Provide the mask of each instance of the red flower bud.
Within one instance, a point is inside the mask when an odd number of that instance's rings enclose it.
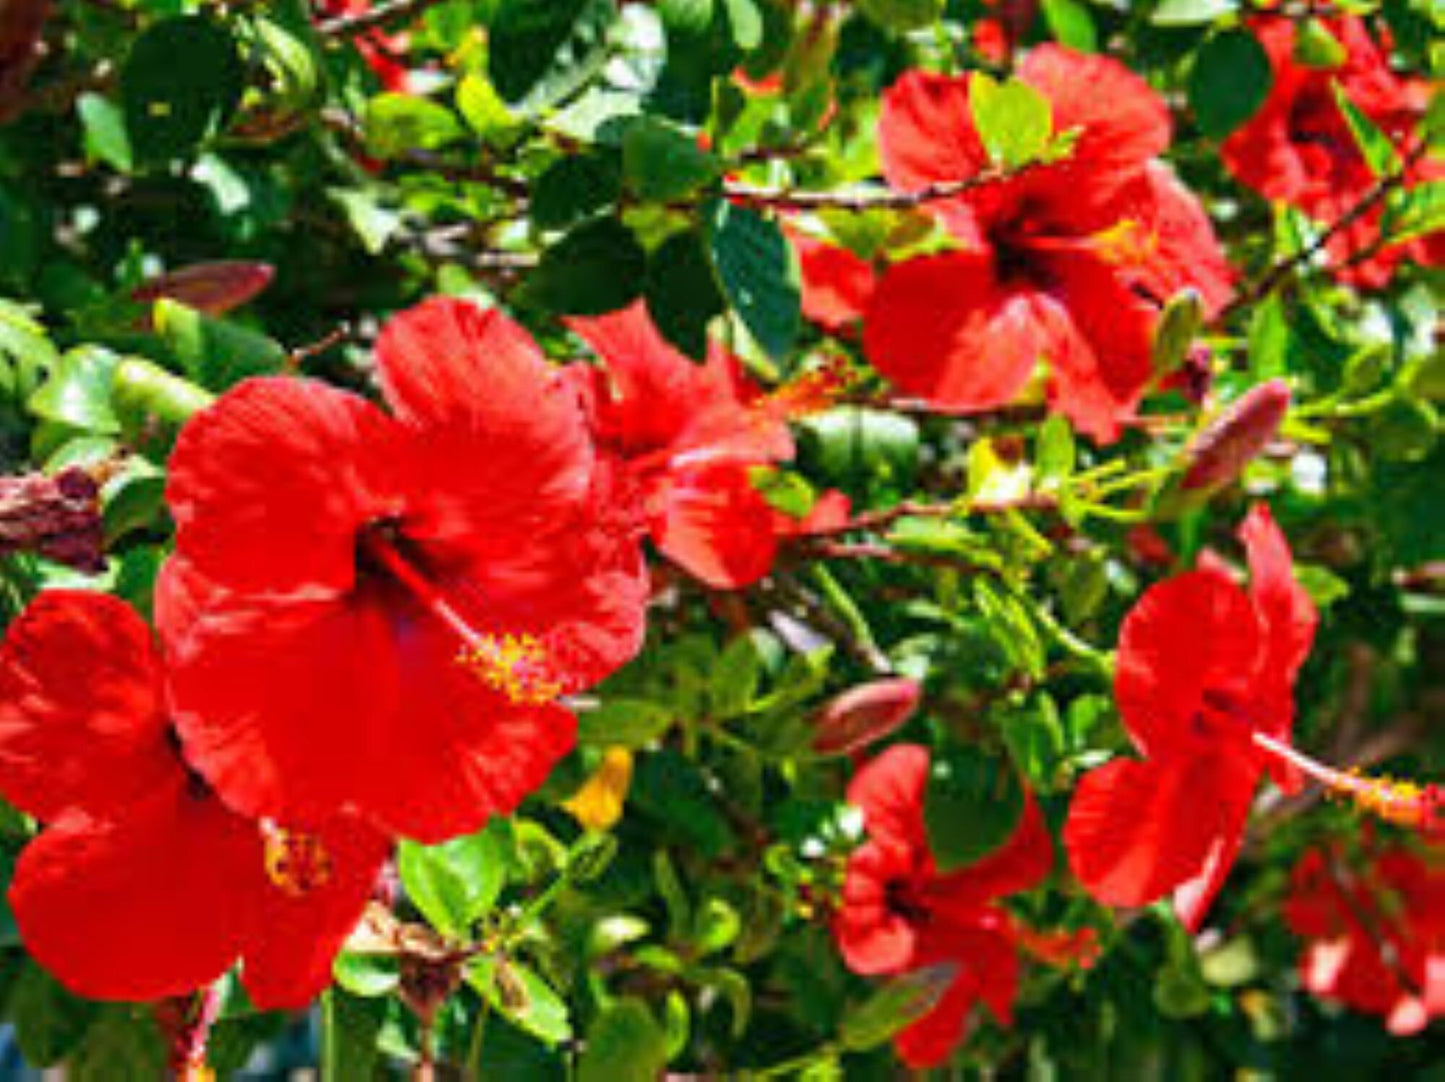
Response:
[[[856,751],[898,729],[916,710],[922,690],[918,682],[903,677],[873,681],[853,688],[834,698],[820,710],[815,720],[815,733],[812,743],[814,751],[824,755],[841,755]]]
[[[241,261],[218,261],[187,266],[152,279],[140,285],[130,294],[133,300],[144,303],[166,298],[179,302],[209,315],[220,315],[243,304],[264,290],[274,276],[274,268],[265,263]]]
[[[1246,465],[1258,455],[1276,435],[1290,405],[1290,391],[1285,381],[1276,379],[1265,382],[1251,389],[1236,401],[1198,435],[1190,450],[1191,463],[1183,479],[1183,488],[1187,490],[1217,487],[1237,477]]]

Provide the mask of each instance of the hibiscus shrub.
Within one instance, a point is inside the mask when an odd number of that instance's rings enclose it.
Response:
[[[1445,453],[1438,306],[1445,238],[1441,7],[1429,0],[375,0],[11,0],[0,7],[0,861],[7,885],[0,958],[0,1068],[63,1065],[75,1079],[273,1077],[317,1065],[323,1078],[892,1078],[907,1069],[1004,1078],[1439,1077],[1445,993],[1445,748]]]

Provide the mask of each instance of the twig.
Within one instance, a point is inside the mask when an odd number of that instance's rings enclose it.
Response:
[[[1381,179],[1344,214],[1328,226],[1309,244],[1289,257],[1274,265],[1253,287],[1230,302],[1220,314],[1221,320],[1241,309],[1264,299],[1302,266],[1326,248],[1335,237],[1358,222],[1393,191],[1404,183],[1413,167],[1424,155],[1427,145],[1422,141],[1412,148],[1398,170]]]
[[[323,36],[335,38],[356,36],[370,30],[410,20],[422,14],[429,8],[438,4],[443,0],[392,0],[376,5],[365,11],[331,18],[317,24],[317,32]]]
[[[729,200],[743,205],[784,210],[800,210],[835,209],[857,211],[876,209],[913,209],[933,202],[957,197],[974,190],[1006,182],[1022,176],[1044,163],[1033,162],[1014,170],[989,170],[966,179],[936,183],[910,192],[881,191],[875,190],[854,192],[798,191],[784,188],[762,187],[731,181],[724,181],[723,193]]]

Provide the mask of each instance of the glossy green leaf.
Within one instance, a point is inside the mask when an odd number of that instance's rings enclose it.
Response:
[[[930,849],[940,869],[947,872],[966,867],[999,848],[1008,839],[1018,823],[1024,807],[1023,789],[1013,764],[1005,758],[970,747],[954,746],[933,757],[925,797],[925,821]]]
[[[628,997],[615,1000],[603,1009],[588,1028],[577,1066],[577,1082],[650,1082],[657,1077],[667,1063],[667,1035],[643,1000]]]
[[[605,217],[583,223],[547,249],[525,286],[525,295],[529,301],[557,314],[599,315],[625,307],[641,294],[646,270],[646,254],[630,230],[615,218]]]
[[[194,15],[165,19],[152,25],[136,40],[121,71],[121,97],[130,146],[139,162],[161,162],[193,153],[206,139],[219,132],[239,104],[244,84],[244,71],[237,45],[227,27],[206,16]]]
[[[1014,169],[1038,159],[1048,147],[1053,128],[1052,111],[1047,98],[1032,87],[1017,79],[1000,82],[981,72],[974,72],[969,79],[969,106],[976,129],[991,160],[1003,168]]]
[[[773,358],[781,360],[791,352],[801,321],[801,290],[796,257],[777,223],[752,209],[724,201],[716,201],[707,212],[709,251],[725,296],[754,340]]]
[[[1268,56],[1254,34],[1245,29],[1231,29],[1211,36],[1197,53],[1189,73],[1187,87],[1188,100],[1201,130],[1210,137],[1223,138],[1249,120],[1263,103],[1274,80]]]

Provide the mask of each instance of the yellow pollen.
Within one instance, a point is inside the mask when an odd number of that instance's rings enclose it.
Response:
[[[759,400],[753,407],[768,418],[795,419],[821,412],[831,407],[857,380],[858,376],[843,356],[828,356],[821,365],[800,374]]]
[[[541,704],[555,699],[562,693],[562,683],[555,678],[544,647],[533,635],[502,634],[478,637],[458,651],[457,662],[471,670],[482,681],[514,703],[528,705]]]
[[[314,835],[293,831],[263,822],[264,862],[267,878],[282,892],[293,897],[302,897],[328,884],[333,877],[333,865],[331,857],[321,840]]]
[[[1158,237],[1133,219],[1124,219],[1093,236],[1093,249],[1104,261],[1117,266],[1136,266],[1146,262],[1157,253]]]
[[[1400,826],[1432,832],[1445,828],[1441,795],[1434,785],[1421,786],[1413,782],[1385,777],[1368,777],[1353,768],[1334,789],[1336,793],[1352,801],[1358,808],[1383,820]]]

